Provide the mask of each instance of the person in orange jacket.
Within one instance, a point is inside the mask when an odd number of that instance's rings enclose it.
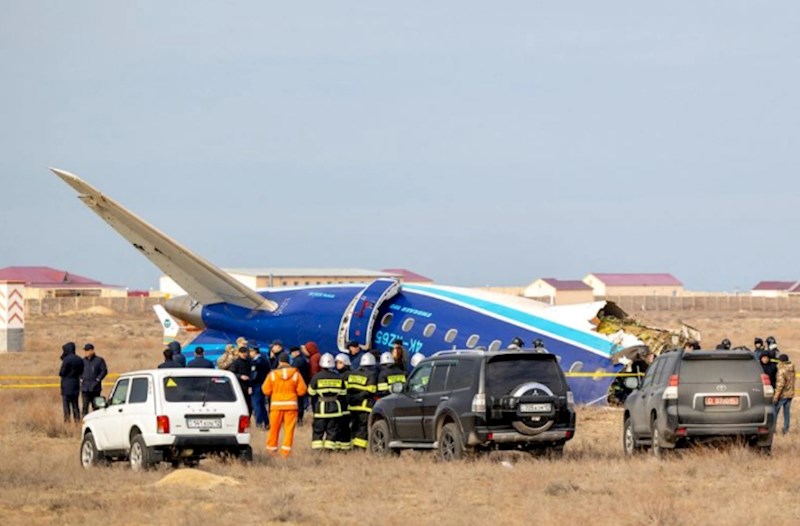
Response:
[[[271,371],[262,385],[262,391],[264,395],[270,398],[269,412],[270,427],[266,445],[267,453],[274,455],[278,453],[278,440],[281,428],[284,427],[284,433],[283,442],[280,449],[280,455],[285,458],[291,453],[298,414],[298,397],[304,396],[307,391],[307,386],[298,370],[289,364],[290,356],[286,353],[282,353],[279,358],[279,364],[277,369]]]

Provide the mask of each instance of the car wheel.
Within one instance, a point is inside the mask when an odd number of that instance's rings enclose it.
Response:
[[[80,458],[82,466],[86,469],[96,466],[104,461],[104,457],[98,450],[92,434],[93,433],[87,432],[83,439],[80,450]]]
[[[379,456],[397,455],[399,452],[390,447],[391,437],[388,423],[384,420],[378,420],[370,427],[369,440],[369,452],[374,455]]]
[[[131,468],[135,471],[146,470],[151,469],[154,465],[150,448],[147,447],[144,440],[141,435],[135,435],[131,441],[131,445],[129,453],[129,461]]]
[[[455,423],[448,423],[443,426],[439,436],[438,445],[439,458],[444,461],[450,461],[459,460],[465,457],[464,445],[464,441],[458,428]]]
[[[253,461],[253,451],[251,446],[247,446],[242,448],[238,451],[237,458],[241,461],[247,463]]]
[[[640,452],[641,448],[635,438],[632,428],[630,417],[624,419],[623,430],[623,449],[626,456],[631,456]]]
[[[662,446],[663,440],[658,429],[655,421],[653,421],[652,440],[652,444],[651,448],[654,457],[658,459],[664,459],[671,451],[670,449]]]

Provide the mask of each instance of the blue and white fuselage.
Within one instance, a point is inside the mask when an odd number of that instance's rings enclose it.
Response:
[[[580,306],[555,308],[526,299],[462,288],[404,284],[396,295],[377,306],[373,330],[347,333],[346,339],[356,339],[366,348],[389,350],[394,339],[402,339],[409,353],[421,353],[427,356],[442,350],[481,348],[492,350],[506,348],[516,336],[529,344],[536,338],[543,339],[546,349],[557,356],[563,369],[569,372],[616,372],[620,367],[612,363],[611,355],[622,349],[607,336],[594,332],[590,321],[603,306],[604,302]],[[259,290],[280,305],[275,312],[252,311],[228,304],[207,305],[202,308],[202,318],[206,330],[184,348],[187,355],[198,346],[204,347],[207,358],[217,358],[227,344],[242,336],[265,347],[277,338],[287,345],[299,345],[309,341],[316,341],[322,353],[337,353],[342,346],[343,319],[360,317],[354,301],[367,285],[359,284]],[[597,378],[569,377],[577,403],[604,402],[612,377],[605,376]]]
[[[198,346],[203,346],[209,358],[216,358],[228,344],[243,336],[264,346],[277,338],[287,345],[298,345],[314,340],[323,353],[337,353],[350,340],[357,340],[363,349],[387,350],[395,339],[402,339],[410,352],[428,356],[441,350],[482,348],[493,350],[506,348],[516,336],[528,344],[537,338],[542,339],[546,348],[557,356],[564,370],[571,373],[615,373],[621,366],[613,364],[612,355],[640,342],[629,335],[617,335],[614,339],[596,332],[593,321],[606,302],[554,307],[523,298],[463,288],[407,284],[383,278],[361,285],[339,285],[253,290],[149,224],[81,179],[65,171],[53,169],[55,174],[78,192],[81,200],[140,252],[185,290],[189,296],[170,299],[165,306],[172,315],[203,330],[185,350],[187,354]],[[570,377],[576,402],[587,404],[604,401],[613,375],[600,374],[588,378]]]

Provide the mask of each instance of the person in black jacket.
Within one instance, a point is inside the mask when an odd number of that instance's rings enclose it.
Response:
[[[197,347],[194,352],[195,354],[195,358],[188,362],[186,366],[188,368],[204,368],[213,369],[214,367],[214,363],[204,357],[204,351],[203,347]]]
[[[165,361],[158,365],[157,369],[172,368],[180,368],[180,365],[174,361],[173,357],[173,353],[171,349],[168,348],[163,351],[164,360]]]
[[[773,388],[775,388],[778,369],[777,365],[772,361],[767,353],[762,353],[760,356],[760,363],[762,367],[764,374],[767,374],[769,376],[770,382]]]
[[[251,400],[253,415],[256,426],[260,427],[269,428],[269,417],[266,405],[266,398],[262,391],[262,386],[266,378],[270,371],[270,365],[268,359],[261,353],[260,348],[257,344],[252,344],[249,351],[251,370],[251,385],[252,389]]]
[[[238,350],[238,357],[231,365],[229,371],[233,373],[236,376],[241,388],[248,408],[248,415],[252,414],[251,385],[251,366],[247,347],[240,347]]]
[[[168,344],[168,349],[172,351],[173,357],[173,361],[178,364],[178,367],[186,367],[186,358],[182,353],[182,349],[180,343],[174,340]]]
[[[72,342],[68,342],[62,346],[62,353],[61,358],[62,362],[59,374],[61,378],[61,390],[64,418],[64,422],[69,422],[72,416],[75,422],[80,422],[80,416],[78,399],[80,390],[80,380],[84,367],[84,361],[75,355],[76,345]]]
[[[82,412],[84,416],[88,414],[90,404],[93,410],[97,409],[94,403],[94,399],[100,396],[102,391],[102,382],[108,372],[105,360],[96,354],[93,344],[87,343],[84,348],[83,372],[81,378]]]
[[[307,386],[310,381],[311,379],[310,369],[310,365],[308,361],[302,353],[300,347],[292,347],[290,350],[290,365],[296,368],[301,375]],[[306,395],[298,397],[298,418],[297,425],[302,426],[306,407],[308,400],[308,396]]]

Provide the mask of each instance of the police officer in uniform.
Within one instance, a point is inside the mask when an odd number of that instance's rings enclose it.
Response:
[[[352,436],[352,446],[366,450],[368,444],[368,419],[374,405],[377,388],[378,373],[376,369],[376,362],[374,356],[369,353],[364,353],[360,358],[360,366],[350,373],[346,382],[348,394],[348,408],[351,414]]]
[[[539,338],[538,338],[533,341],[533,347],[535,352],[542,353],[548,353],[549,351],[545,348],[543,340]]]
[[[391,385],[395,383],[406,383],[406,377],[404,370],[397,366],[391,352],[383,352],[380,358],[381,369],[378,378],[377,393],[378,397],[382,397],[391,393]]]
[[[336,442],[339,436],[338,425],[343,415],[343,409],[346,405],[347,390],[343,379],[335,370],[335,364],[333,356],[325,353],[320,359],[321,370],[312,378],[308,388],[308,394],[311,398],[313,413],[312,450],[333,450],[338,448]]]

